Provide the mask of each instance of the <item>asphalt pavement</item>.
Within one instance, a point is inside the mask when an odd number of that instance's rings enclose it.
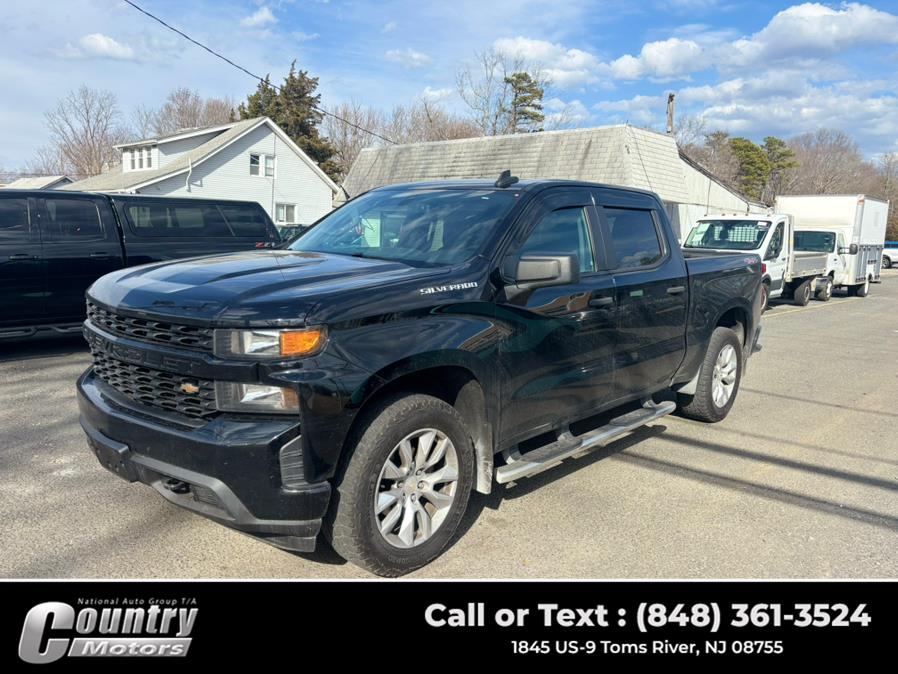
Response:
[[[669,416],[607,447],[512,486],[497,486],[490,496],[475,495],[457,541],[445,555],[412,576],[440,578],[898,578],[898,271],[890,270],[866,299],[835,296],[828,304],[814,301],[804,308],[776,302],[763,318],[762,351],[752,358],[734,409],[726,421],[712,426]],[[102,469],[87,449],[79,423],[73,383],[90,361],[80,337],[23,344],[0,344],[0,486],[0,577],[149,578],[341,578],[371,576],[338,558],[325,544],[308,556],[284,552],[169,505],[149,487],[128,484]]]

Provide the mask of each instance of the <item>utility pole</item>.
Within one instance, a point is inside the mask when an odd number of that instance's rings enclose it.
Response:
[[[666,131],[668,135],[673,135],[674,131],[674,123],[675,93],[669,93],[667,103],[667,129]]]

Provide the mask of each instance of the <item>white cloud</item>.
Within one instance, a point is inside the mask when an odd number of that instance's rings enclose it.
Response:
[[[435,89],[428,85],[421,93],[421,97],[430,101],[437,101],[445,99],[453,95],[454,94],[454,90],[450,88],[439,88]]]
[[[321,36],[317,33],[307,33],[300,31],[295,31],[291,33],[291,34],[294,39],[299,42],[305,42],[315,40]]]
[[[567,48],[560,44],[520,36],[513,38],[502,38],[495,41],[493,46],[499,53],[511,58],[516,58],[538,66],[555,87],[562,89],[597,82],[601,76],[607,73],[609,67],[592,54],[581,49]]]
[[[432,59],[427,55],[410,48],[401,49],[396,49],[390,50],[385,53],[385,57],[388,61],[400,64],[404,67],[413,69],[422,67],[430,63]]]
[[[894,83],[857,81],[842,81],[830,84],[815,83],[802,70],[771,70],[757,76],[733,78],[711,85],[687,87],[680,90],[677,99],[679,114],[695,114],[703,117],[709,130],[722,129],[732,134],[758,138],[767,135],[787,137],[822,128],[844,129],[856,137],[865,151],[872,154],[892,147],[898,134],[898,97],[893,93],[883,94],[884,90],[894,92]],[[638,95],[628,99],[601,101],[592,107],[604,114],[603,123],[630,121],[659,128],[663,126],[666,107],[666,93],[655,96]]]
[[[272,24],[277,23],[277,19],[271,10],[268,6],[262,6],[254,13],[244,18],[240,22],[242,26],[249,28],[260,28]]]
[[[545,116],[544,125],[545,129],[558,129],[578,127],[584,126],[591,118],[591,114],[585,105],[578,99],[566,101],[554,96],[543,103]]]
[[[808,58],[830,56],[864,44],[898,43],[898,16],[858,3],[843,4],[838,10],[816,3],[806,3],[790,7],[776,14],[764,28],[750,37],[733,41],[721,55],[725,63],[734,66],[747,66],[794,57]]]
[[[380,33],[390,33],[396,30],[398,26],[397,22],[392,20],[383,25]]]
[[[646,43],[642,48],[639,56],[625,55],[612,62],[611,66],[614,76],[620,79],[630,80],[639,79],[646,76],[662,79],[674,78],[702,68],[703,49],[697,42],[674,37],[666,40]]]
[[[104,58],[116,60],[137,60],[135,51],[131,46],[123,44],[111,37],[100,33],[92,33],[79,38],[77,45],[68,44],[58,52],[61,56],[68,58]]]

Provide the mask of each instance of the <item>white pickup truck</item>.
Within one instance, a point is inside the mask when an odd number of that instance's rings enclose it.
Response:
[[[825,252],[796,250],[793,244],[793,222],[789,215],[776,213],[768,215],[746,214],[723,214],[711,216],[698,220],[683,244],[683,248],[692,253],[706,250],[710,252],[728,252],[739,251],[758,255],[762,261],[763,287],[763,307],[766,308],[768,299],[783,296],[791,297],[794,303],[802,306],[807,304],[813,294],[822,301],[830,299],[833,287],[830,275],[829,257]]]

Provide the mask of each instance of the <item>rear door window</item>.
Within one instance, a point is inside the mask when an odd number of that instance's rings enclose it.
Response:
[[[219,207],[235,237],[251,238],[257,241],[266,240],[268,236],[268,228],[262,209],[252,205],[233,204],[229,205],[223,205]]]
[[[100,214],[95,202],[91,199],[61,198],[54,197],[44,199],[46,218],[42,225],[42,229],[49,240],[62,241],[88,241],[103,240],[105,236]]]
[[[132,231],[135,235],[143,237],[183,238],[233,238],[234,235],[219,207],[213,204],[194,204],[183,202],[126,202],[124,206]]]
[[[652,212],[648,210],[613,208],[602,209],[607,221],[615,257],[615,268],[620,270],[635,269],[654,265],[663,258],[664,252]]]

